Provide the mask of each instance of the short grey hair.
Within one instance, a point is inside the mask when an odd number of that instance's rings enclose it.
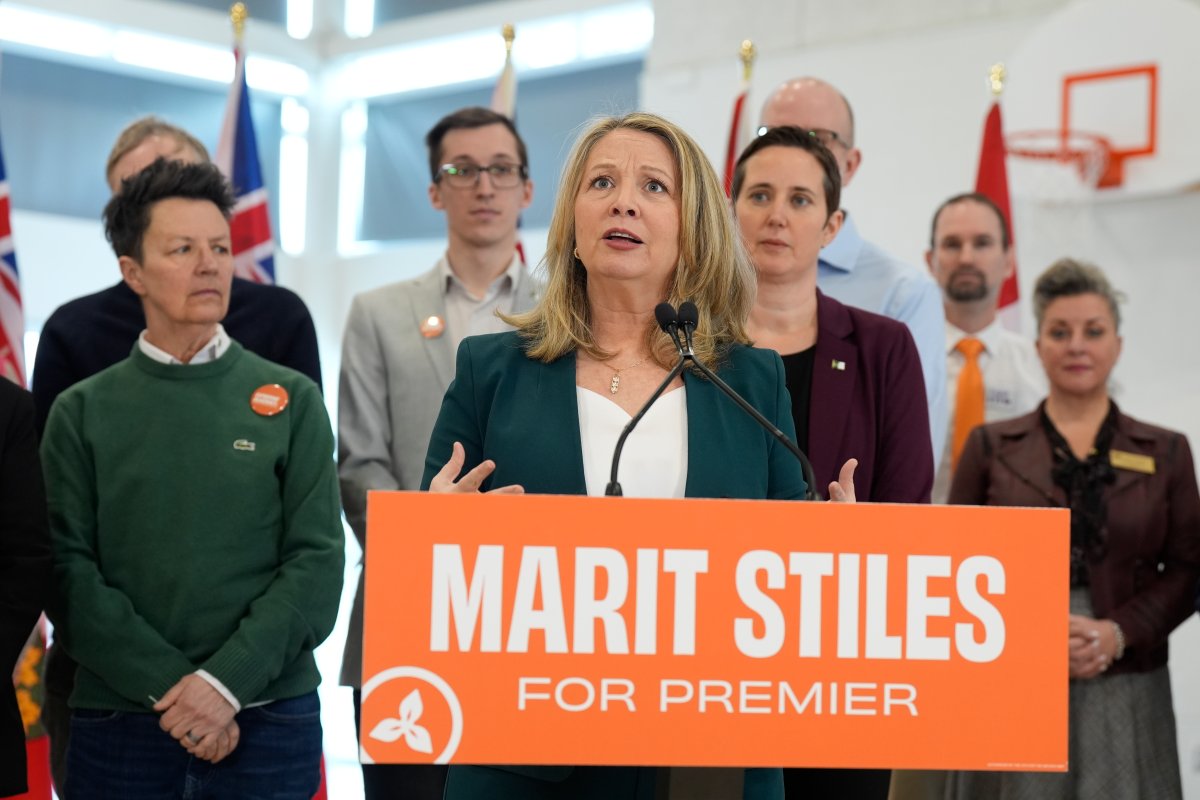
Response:
[[[1057,260],[1038,277],[1034,290],[1033,305],[1037,325],[1040,331],[1047,307],[1056,299],[1087,294],[1096,294],[1108,304],[1113,317],[1115,328],[1119,331],[1121,320],[1118,304],[1124,301],[1124,295],[1113,287],[1102,270],[1095,265],[1068,257]]]

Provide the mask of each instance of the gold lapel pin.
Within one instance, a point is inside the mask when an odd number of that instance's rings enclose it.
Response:
[[[845,371],[846,367],[846,363],[844,361],[833,359],[831,365],[832,369],[840,371]]]

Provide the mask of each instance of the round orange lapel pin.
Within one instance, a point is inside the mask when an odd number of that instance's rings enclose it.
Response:
[[[431,315],[422,319],[419,326],[419,330],[424,338],[436,338],[441,336],[445,329],[445,322],[439,315]]]
[[[273,416],[282,412],[288,406],[289,398],[287,390],[279,384],[266,384],[257,388],[252,394],[250,401],[250,406],[255,413],[264,416]]]

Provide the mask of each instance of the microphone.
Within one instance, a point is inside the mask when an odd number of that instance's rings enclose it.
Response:
[[[670,336],[680,356],[685,354],[684,346],[680,338],[678,314],[673,306],[666,302],[657,305],[655,309],[655,316],[660,328]]]
[[[688,361],[766,430],[793,455],[799,460],[807,487],[805,494],[805,500],[818,500],[815,485],[815,475],[809,459],[797,445],[697,358],[693,349],[693,332],[698,323],[699,316],[697,306],[692,301],[686,301],[680,305],[678,313],[678,326],[683,332],[686,348],[680,356]]]
[[[606,487],[605,496],[622,496],[623,492],[617,479],[620,458],[626,439],[654,403],[685,368],[687,362],[683,345],[679,339],[677,312],[670,304],[664,302],[655,307],[655,316],[660,328],[670,336],[678,351],[679,360],[638,412],[623,429],[614,451],[610,474],[610,480]]]
[[[691,301],[685,301],[679,308],[678,316],[679,324],[683,332],[686,343],[687,354],[694,358],[692,335],[695,328],[698,324],[699,315],[696,305]]]

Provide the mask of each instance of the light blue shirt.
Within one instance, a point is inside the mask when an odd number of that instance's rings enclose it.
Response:
[[[926,272],[893,257],[860,236],[852,216],[847,211],[845,221],[836,238],[821,251],[817,283],[823,292],[845,304],[883,315],[906,324],[911,332],[920,357],[929,407],[931,437],[935,471],[943,452],[948,423],[945,346],[945,321],[940,289],[930,275]]]

